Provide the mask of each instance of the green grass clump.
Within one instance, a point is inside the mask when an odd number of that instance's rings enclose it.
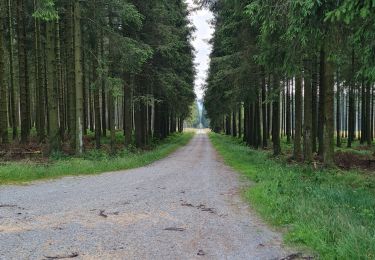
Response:
[[[269,153],[262,151],[257,151],[245,146],[237,139],[216,134],[210,134],[211,140],[228,165],[232,167],[252,180],[254,184],[244,192],[246,198],[259,213],[270,223],[280,227],[286,228],[285,238],[287,242],[309,248],[316,252],[321,259],[375,259],[375,180],[374,176],[362,174],[354,171],[345,172],[338,170],[315,170],[308,166],[294,165],[289,165],[284,162],[271,159]]]
[[[115,156],[111,156],[107,153],[103,151],[99,151],[91,150],[79,157],[69,157],[58,154],[54,155],[50,158],[51,162],[41,165],[31,162],[10,162],[0,165],[0,185],[5,184],[21,184],[36,180],[59,178],[65,176],[70,176],[96,174],[111,171],[115,171],[129,169],[144,166],[162,158],[168,155],[180,147],[188,143],[194,134],[192,133],[184,133],[182,134],[176,134],[172,135],[165,140],[157,144],[155,148],[149,151],[141,151],[133,152],[126,150],[121,151]]]

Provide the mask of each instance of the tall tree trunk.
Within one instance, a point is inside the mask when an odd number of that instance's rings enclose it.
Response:
[[[107,126],[106,107],[106,97],[105,80],[105,76],[107,75],[101,75],[101,82],[102,106],[102,134],[105,138],[106,134]],[[100,39],[100,56],[103,61],[105,60],[104,41],[103,32],[101,32]]]
[[[18,49],[19,71],[20,105],[21,123],[21,143],[29,143],[30,127],[30,117],[29,96],[28,71],[28,63],[26,47],[26,32],[25,9],[25,0],[17,0],[17,13]]]
[[[129,83],[129,81],[128,83],[125,77],[124,79],[124,122],[125,142],[125,146],[128,147],[132,142],[132,127],[133,129],[132,122],[132,89]]]
[[[296,105],[295,112],[295,130],[294,149],[294,159],[299,161],[302,157],[301,146],[302,123],[302,80],[301,75],[297,75],[296,77],[295,92],[295,107]]]
[[[352,69],[351,74],[351,79],[349,89],[349,102],[348,121],[348,145],[347,143],[348,148],[352,147],[352,142],[354,141],[355,133],[355,86],[355,82],[354,75],[355,71],[354,66],[355,66],[354,61],[355,63],[354,49],[352,52],[352,65],[351,63]]]
[[[280,136],[280,82],[278,77],[274,75],[274,86],[272,91],[274,91],[274,98],[272,106],[272,134],[273,150],[274,156],[276,156],[280,155],[281,151]]]
[[[54,21],[50,21],[46,23],[46,49],[47,55],[46,59],[47,67],[46,65],[47,73],[47,109],[49,118],[48,123],[49,134],[48,135],[48,140],[50,149],[50,153],[51,152],[59,151],[61,149],[60,144],[60,139],[58,117],[58,98],[57,94],[56,71],[56,64],[55,41],[55,36],[54,31],[56,30]]]
[[[318,94],[318,74],[317,61],[315,55],[313,61],[312,67],[313,65],[312,72],[312,145],[312,149],[314,153],[317,152],[317,145],[318,125],[318,113],[317,109],[318,101],[317,92]]]
[[[8,107],[7,100],[7,88],[5,82],[5,65],[4,67],[5,54],[3,40],[4,28],[5,22],[4,24],[5,12],[5,5],[2,1],[0,4],[0,137],[1,141],[4,145],[8,143],[8,119],[7,112]]]
[[[238,110],[238,137],[241,138],[242,136],[242,103],[239,103]]]
[[[324,49],[322,48],[320,52],[320,59],[319,80],[319,96],[318,127],[318,144],[319,142],[318,154],[319,156],[323,156],[324,152],[324,140],[323,142],[324,134],[324,127],[325,127],[324,123],[325,123],[324,119],[324,115],[325,107],[324,109],[325,101],[324,77],[325,67],[325,58],[326,60]]]
[[[288,79],[286,86],[287,90],[286,91],[286,129],[287,143],[290,143],[291,141],[291,102],[290,83]]]
[[[69,138],[70,142],[70,147],[77,151],[77,144],[76,142],[78,138],[76,135],[77,128],[76,117],[76,89],[75,78],[76,74],[75,67],[75,57],[74,26],[74,16],[73,0],[67,0],[66,7],[65,35],[65,42],[67,70],[67,77],[68,117]]]
[[[371,125],[371,103],[371,98],[372,94],[371,83],[366,83],[366,112],[365,110],[366,116],[366,141],[369,146],[372,144]]]
[[[247,143],[248,144],[249,137],[248,133],[249,129],[249,125],[248,127],[249,122],[248,107],[249,105],[247,100],[245,100],[244,105],[244,130],[243,141]]]
[[[232,136],[235,137],[237,136],[237,123],[236,114],[234,111],[232,114]]]
[[[367,136],[366,129],[367,131],[366,122],[366,115],[367,117],[366,110],[366,84],[364,80],[362,80],[361,89],[361,98],[357,98],[359,103],[361,99],[361,110],[359,118],[360,118],[361,122],[361,130],[360,143],[363,144],[366,142],[366,134]]]
[[[76,126],[75,130],[76,144],[76,152],[80,155],[83,151],[83,91],[83,87],[82,64],[82,52],[81,47],[82,43],[81,32],[81,10],[79,0],[75,0],[74,3],[74,67],[75,75],[74,73],[75,83],[75,109],[76,107],[75,116]]]
[[[339,78],[339,74],[338,72],[336,73],[337,77],[337,81],[336,79],[337,84],[336,103],[336,145],[337,147],[341,147],[341,88]]]
[[[15,98],[15,92],[14,71],[14,67],[13,62],[14,58],[13,39],[13,25],[12,4],[12,0],[8,0],[8,23],[9,37],[8,41],[9,57],[9,71],[10,77],[9,94],[10,100],[9,99],[10,107],[11,119],[12,131],[12,137],[14,141],[17,137],[18,135],[17,122],[17,112]]]
[[[230,115],[226,115],[226,135],[231,135],[231,120]]]
[[[266,82],[264,68],[262,68],[262,93],[261,97],[262,107],[262,126],[263,124],[262,144],[263,148],[266,148],[268,145],[268,133],[267,114],[267,102],[266,98],[267,94],[266,89]]]
[[[40,129],[40,120],[41,122],[40,113],[40,106],[39,102],[40,98],[40,74],[39,76],[40,70],[39,57],[41,50],[39,43],[40,43],[39,38],[41,37],[40,32],[38,29],[40,21],[36,17],[33,19],[34,23],[34,50],[33,48],[34,54],[34,81],[35,87],[34,85],[35,91],[35,112],[36,128],[37,134],[39,137]],[[33,0],[33,12],[35,12],[37,7],[36,6],[36,0]]]
[[[116,150],[115,143],[116,136],[115,138],[116,133],[115,128],[115,108],[113,91],[112,90],[108,92],[108,113],[109,119],[110,137],[110,141],[111,153],[114,154],[115,154]]]
[[[55,25],[55,34],[56,42],[55,46],[56,52],[56,80],[58,96],[59,113],[60,135],[62,139],[65,133],[65,122],[64,101],[64,94],[62,80],[62,69],[61,54],[60,33],[60,27],[59,20],[56,20]]]
[[[41,29],[41,24],[39,20],[37,20],[37,29],[36,27],[38,37],[37,38],[37,60],[38,66],[37,64],[38,76],[39,78],[37,87],[38,89],[38,100],[37,104],[38,122],[38,133],[37,131],[39,142],[41,143],[45,141],[46,134],[45,130],[46,126],[46,102],[45,95],[46,97],[45,70],[46,70],[45,66],[45,61],[43,53],[43,49],[44,41],[42,40]]]
[[[89,77],[87,76],[86,63],[86,55],[87,55],[84,49],[82,51],[82,66],[83,74],[82,72],[83,78],[82,76],[83,92],[83,122],[83,135],[87,135],[89,113],[88,108],[88,99],[87,82]]]
[[[255,109],[254,110],[254,120],[255,140],[255,148],[257,149],[262,145],[262,141],[261,124],[261,108],[260,99],[260,95],[258,92],[256,96],[256,101],[254,105]]]
[[[311,65],[308,61],[306,65],[305,63],[304,85],[304,140],[304,158],[305,162],[310,162],[313,160],[312,151],[312,94],[311,75],[312,77],[311,69]]]
[[[272,131],[271,127],[272,123],[271,116],[272,118],[272,110],[271,105],[272,107],[272,102],[267,102],[267,140],[269,140]],[[268,90],[268,92],[269,97],[271,92],[272,94],[271,81],[271,76],[269,73],[268,77],[267,88],[266,94]],[[267,95],[266,98],[267,100]]]
[[[334,66],[332,62],[327,59],[329,58],[325,55],[324,64],[325,62],[324,70],[324,74],[323,72],[324,78],[323,83],[325,92],[324,113],[324,151],[323,155],[324,165],[330,167],[334,165]]]
[[[100,104],[100,82],[97,71],[98,67],[98,65],[97,54],[93,59],[93,68],[92,66],[93,72],[93,80],[95,85],[94,92],[94,103],[95,123],[95,137],[96,149],[100,149],[101,145],[101,125]],[[94,53],[97,49],[97,46],[94,46]]]

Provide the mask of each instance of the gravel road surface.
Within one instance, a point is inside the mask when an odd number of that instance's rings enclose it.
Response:
[[[283,246],[280,234],[270,230],[248,207],[241,199],[239,192],[245,183],[239,180],[239,175],[224,165],[213,148],[206,134],[197,134],[189,144],[166,158],[145,167],[119,172],[107,173],[97,176],[71,177],[45,182],[39,182],[26,186],[0,186],[0,259],[147,259],[280,259],[290,254],[290,250]]]

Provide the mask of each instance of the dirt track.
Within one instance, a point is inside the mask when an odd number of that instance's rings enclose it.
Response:
[[[280,235],[269,230],[251,211],[239,196],[240,185],[239,176],[223,164],[212,147],[206,134],[197,134],[190,143],[167,158],[142,168],[90,177],[69,178],[24,186],[0,186],[0,259],[53,259],[51,257],[74,257],[74,259],[279,259],[288,255],[288,250],[283,248]]]

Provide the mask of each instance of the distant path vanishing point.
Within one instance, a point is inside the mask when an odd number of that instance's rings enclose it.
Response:
[[[90,259],[280,259],[288,255],[289,250],[283,247],[281,235],[270,230],[252,212],[240,196],[241,183],[237,174],[223,164],[210,142],[207,134],[201,132],[186,146],[164,159],[142,168],[94,176],[70,177],[52,181],[35,183],[28,186],[0,186],[0,259],[56,259],[61,258]]]

